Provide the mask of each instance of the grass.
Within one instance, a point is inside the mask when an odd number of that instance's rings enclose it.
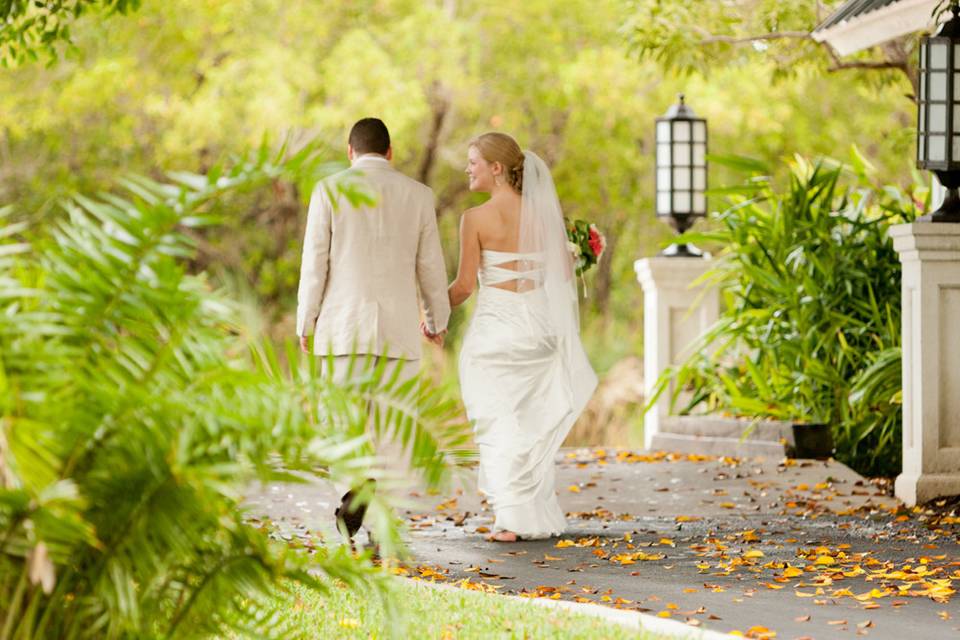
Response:
[[[420,586],[398,578],[395,597],[400,609],[400,617],[388,620],[377,600],[346,588],[334,588],[329,596],[321,596],[302,587],[294,586],[294,601],[290,611],[297,629],[312,629],[309,638],[348,640],[354,639],[373,640],[381,638],[410,638],[463,640],[496,638],[504,640],[542,638],[582,639],[587,640],[603,639],[659,640],[660,636],[623,627],[592,616],[577,614],[493,595],[461,589],[438,589]]]

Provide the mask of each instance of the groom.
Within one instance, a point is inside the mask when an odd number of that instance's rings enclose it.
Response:
[[[347,152],[352,167],[318,184],[311,195],[304,240],[297,308],[297,332],[302,352],[310,354],[309,336],[314,335],[313,354],[324,357],[320,366],[327,368],[327,356],[332,356],[333,368],[323,372],[337,382],[344,382],[350,368],[351,354],[375,356],[374,367],[386,358],[386,380],[399,368],[401,382],[418,374],[421,350],[419,290],[425,333],[442,342],[450,313],[447,291],[447,276],[439,237],[432,189],[393,169],[390,136],[386,125],[378,118],[364,118],[354,125],[349,134]],[[358,183],[377,200],[374,205],[353,205],[344,197],[337,195],[336,186],[340,180]]]

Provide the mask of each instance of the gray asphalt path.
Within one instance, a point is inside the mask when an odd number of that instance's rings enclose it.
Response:
[[[960,638],[960,606],[951,591],[960,584],[960,523],[896,509],[898,503],[837,462],[704,459],[682,455],[650,455],[610,450],[563,450],[558,458],[558,492],[570,526],[562,538],[511,544],[485,542],[482,535],[494,520],[477,493],[472,472],[442,495],[414,495],[404,514],[410,527],[409,543],[415,559],[408,567],[414,577],[430,567],[429,578],[450,583],[465,581],[498,592],[596,603],[658,615],[723,632],[735,630],[761,638],[767,629],[778,638],[914,638],[918,640]],[[332,534],[332,511],[337,496],[324,484],[264,486],[250,495],[251,512],[269,517],[285,537]]]

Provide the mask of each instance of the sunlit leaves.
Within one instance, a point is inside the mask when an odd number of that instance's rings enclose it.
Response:
[[[692,401],[676,410],[689,411],[697,404],[710,411],[752,418],[831,425],[838,459],[865,473],[894,472],[899,469],[901,407],[895,391],[899,388],[899,303],[899,263],[886,230],[892,225],[913,219],[918,207],[909,195],[892,188],[878,189],[868,178],[829,160],[813,163],[799,157],[793,165],[788,189],[779,189],[768,177],[751,182],[755,195],[732,195],[730,207],[716,216],[717,227],[708,238],[721,244],[724,257],[706,278],[721,289],[728,308],[715,325],[702,336],[686,362],[662,375],[657,386],[660,391],[668,381],[675,381],[674,399],[685,389],[693,388]],[[688,240],[701,243],[708,237],[688,232]]]
[[[0,66],[7,67],[14,66],[28,60],[37,61],[41,55],[46,57],[48,62],[55,62],[63,45],[71,45],[71,26],[85,13],[97,13],[101,15],[124,14],[137,9],[142,0],[57,0],[40,2],[29,0],[1,0],[0,5]]]
[[[0,515],[0,594],[15,605],[4,610],[4,626],[18,637],[149,637],[182,632],[218,634],[230,628],[260,637],[290,637],[275,600],[285,577],[322,590],[328,580],[383,589],[386,576],[342,548],[274,542],[264,523],[247,522],[239,495],[248,482],[303,480],[278,466],[350,480],[381,475],[363,429],[368,403],[381,402],[373,427],[408,444],[407,453],[429,484],[438,481],[468,435],[462,422],[453,420],[456,406],[433,388],[389,378],[381,367],[370,367],[341,387],[319,376],[315,361],[290,348],[281,359],[271,344],[248,332],[238,317],[235,303],[211,286],[204,275],[188,275],[184,262],[195,254],[189,230],[215,222],[217,201],[227,193],[248,189],[322,165],[315,144],[293,152],[263,146],[226,167],[213,167],[207,174],[175,173],[168,183],[133,175],[123,181],[124,191],[70,198],[65,218],[29,248],[17,241],[22,227],[6,226],[0,230],[0,280],[17,283],[1,301],[0,321]],[[397,527],[385,498],[376,496],[368,510],[386,555],[400,551]],[[46,600],[16,587],[22,575],[24,587],[50,594]]]

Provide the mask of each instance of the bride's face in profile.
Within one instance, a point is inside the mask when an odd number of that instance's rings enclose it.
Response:
[[[470,191],[479,192],[491,192],[495,184],[494,165],[485,160],[479,151],[475,146],[471,146],[468,151],[468,160],[465,172],[468,177]]]

